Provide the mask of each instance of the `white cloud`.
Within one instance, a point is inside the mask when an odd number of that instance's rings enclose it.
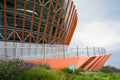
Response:
[[[109,64],[120,68],[120,65],[115,64],[119,62],[120,62],[119,58],[115,56],[120,56],[119,54],[120,50],[119,43],[120,45],[120,4],[120,0],[74,0],[74,4],[75,3],[78,15],[78,22],[77,27],[76,29],[71,43],[72,47],[78,45],[81,47],[90,46],[98,46],[107,48],[107,50],[108,52],[113,54],[111,58],[110,59],[107,64]]]
[[[114,28],[110,26],[110,24],[103,22],[92,22],[88,24],[81,25],[82,27],[77,28],[77,29],[73,38],[76,42],[80,42],[79,43],[80,45],[81,43],[83,44],[84,42],[84,45],[95,46],[103,46],[101,47],[105,46],[104,47],[112,45],[119,41],[120,41],[120,35],[114,30],[116,29],[112,29]],[[77,45],[78,43],[76,43]]]
[[[103,3],[106,1],[102,0],[103,1],[95,0],[76,0],[74,1],[77,9],[78,15],[78,24],[76,30],[76,31],[72,40],[71,46],[72,45],[80,45],[97,46],[106,46],[104,47],[112,45],[118,42],[119,40],[120,42],[120,26],[119,28],[120,24],[120,18],[118,21],[113,19],[114,20],[109,20],[105,17],[103,16],[110,15],[107,13],[111,12],[113,6],[114,7],[115,9],[114,4],[112,4],[112,2],[112,0],[110,1],[111,3]],[[112,7],[108,8],[111,4],[112,6]],[[109,4],[107,5],[106,5],[104,4]],[[117,9],[115,10],[116,12],[117,10]],[[114,9],[113,12],[114,13]]]

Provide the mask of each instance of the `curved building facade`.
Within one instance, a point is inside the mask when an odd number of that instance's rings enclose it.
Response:
[[[77,21],[77,15],[76,11],[75,6],[72,0],[0,0],[0,60],[4,58],[10,59],[17,58],[24,60],[24,61],[33,62],[36,64],[42,63],[46,63],[50,65],[51,67],[52,68],[57,70],[61,69],[65,67],[69,67],[73,64],[74,64],[76,68],[81,68],[89,70],[97,70],[101,68],[106,61],[111,55],[112,54],[104,54],[106,53],[104,49],[102,48],[97,48],[99,49],[92,48],[88,49],[88,46],[86,49],[72,48],[68,48],[69,45],[76,27]],[[89,55],[89,54],[93,53],[95,55]],[[86,54],[88,55],[84,55],[85,54]]]
[[[1,41],[12,42],[28,43],[53,44],[62,44],[69,45],[75,28],[77,23],[77,15],[76,11],[75,6],[71,0],[1,0],[0,3],[0,39]]]
[[[67,47],[70,43],[72,36],[76,27],[77,21],[77,15],[76,11],[75,6],[72,0],[1,0],[0,3],[0,47],[0,55],[4,55],[8,57],[25,57],[37,55],[38,59],[39,57],[40,56],[45,57],[45,53],[47,52],[47,54],[51,55],[51,53],[56,53],[56,51],[60,53],[62,53],[63,52],[63,47],[60,46],[62,46]],[[50,50],[45,50],[45,47],[49,49]],[[64,51],[68,51],[66,50],[64,50]]]

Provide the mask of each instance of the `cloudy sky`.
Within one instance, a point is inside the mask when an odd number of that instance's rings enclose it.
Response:
[[[74,46],[79,45],[80,47],[87,46],[94,46],[105,47],[108,53],[112,53],[112,55],[108,61],[107,61],[106,65],[111,65],[120,68],[120,0],[74,0],[74,3],[76,6],[77,11],[78,15],[78,22],[76,30],[71,43],[71,46]]]

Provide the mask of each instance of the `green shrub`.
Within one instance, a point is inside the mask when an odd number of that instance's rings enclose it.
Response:
[[[80,72],[84,72],[86,71],[80,68],[74,70],[76,71],[74,72],[68,68],[64,68],[62,69],[61,70],[61,71],[69,74],[74,74],[72,73],[76,74],[80,74]]]
[[[9,80],[13,78],[16,79],[16,76],[18,76],[20,72],[19,65],[17,63],[19,62],[16,60],[12,60],[14,61],[9,61],[1,62],[0,65],[0,79],[4,79],[2,80],[6,79]]]
[[[38,66],[45,69],[50,70],[51,70],[51,66],[50,68],[49,64],[39,64]]]
[[[19,76],[19,80],[58,80],[58,77],[54,71],[48,70],[38,67],[36,68],[34,68],[26,71]]]
[[[108,65],[109,66],[103,66],[101,69],[102,72],[107,73],[120,73],[120,69],[118,68],[113,67]]]
[[[61,70],[61,71],[66,73],[71,74],[74,72],[68,68],[64,68],[62,69]]]
[[[0,79],[3,80],[16,80],[18,77],[20,73],[21,75],[21,71],[22,72],[29,69],[34,66],[34,65],[30,63],[26,63],[20,60],[16,59],[12,60],[9,60],[1,62],[0,63]]]
[[[75,74],[80,74],[80,72],[85,72],[85,70],[80,68],[79,68],[75,70]]]
[[[113,70],[110,68],[103,67],[100,71],[104,72],[105,73],[113,73]]]

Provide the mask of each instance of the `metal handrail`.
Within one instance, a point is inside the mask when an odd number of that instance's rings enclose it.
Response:
[[[5,49],[8,51],[9,51],[9,52],[7,56],[9,58],[15,57],[16,58],[17,58],[34,59],[32,58],[37,59],[39,58],[40,59],[58,58],[61,58],[74,57],[91,56],[105,55],[106,53],[106,52],[105,48],[100,47],[96,47],[90,48],[92,47],[80,48],[79,47],[73,48],[68,48],[68,46],[63,46],[65,47],[61,46],[52,46],[45,44],[46,45],[41,45],[37,47],[36,46],[26,47],[21,47],[16,45],[15,47],[0,47],[0,49],[2,49],[1,51]],[[16,55],[14,56],[13,57],[12,53],[14,49]],[[22,54],[24,55],[20,55],[20,53],[19,53],[22,48],[23,52]],[[26,51],[31,50],[30,53],[30,54],[24,52],[28,52]],[[35,51],[35,50],[37,50],[36,54]],[[3,55],[1,54],[0,54],[1,56]],[[9,54],[10,53],[11,51],[11,54]]]

